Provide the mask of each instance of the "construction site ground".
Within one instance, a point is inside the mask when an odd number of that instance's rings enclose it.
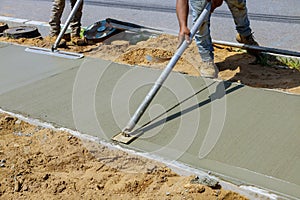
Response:
[[[247,199],[235,192],[222,189],[221,187],[213,188],[192,182],[196,176],[180,176],[164,165],[160,162],[148,159],[104,146],[94,141],[81,139],[65,131],[58,131],[40,126],[29,124],[15,117],[1,113],[0,118],[1,171],[0,178],[0,195],[1,199],[117,199],[195,199]]]
[[[9,39],[0,37],[1,74],[0,79],[0,106],[2,110],[0,127],[1,139],[0,159],[2,159],[0,194],[5,198],[40,198],[43,192],[43,198],[70,197],[94,198],[100,195],[108,199],[116,198],[127,199],[137,198],[172,199],[192,198],[197,199],[244,199],[237,194],[218,188],[211,188],[198,184],[192,184],[193,176],[179,176],[162,164],[103,146],[77,138],[64,131],[56,131],[28,124],[8,115],[7,111],[79,132],[107,142],[124,127],[139,104],[176,50],[177,40],[175,36],[164,34],[134,33],[121,33],[103,42],[78,47],[69,42],[67,47],[60,50],[84,53],[86,57],[77,61],[26,52],[24,47],[17,44],[50,48],[53,42],[49,38],[37,39]],[[147,112],[138,125],[143,126],[143,135],[129,145],[120,145],[126,148],[164,160],[174,161],[208,173],[237,185],[253,186],[287,198],[300,198],[299,152],[295,151],[300,143],[298,135],[300,126],[297,118],[300,114],[300,72],[295,69],[280,68],[278,63],[255,63],[255,58],[243,50],[225,46],[215,45],[216,63],[219,69],[220,80],[202,79],[196,68],[201,64],[197,49],[194,42],[186,51]],[[239,187],[238,191],[249,198],[254,198]]]

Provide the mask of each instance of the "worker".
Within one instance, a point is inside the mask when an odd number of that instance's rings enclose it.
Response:
[[[214,56],[211,36],[210,33],[210,18],[211,14],[210,14],[200,27],[195,36],[195,40],[203,63],[199,68],[199,72],[203,77],[214,78],[218,77],[218,69],[214,62]],[[237,32],[236,40],[240,43],[251,45],[258,45],[253,36],[248,17],[246,5],[246,0],[225,0],[233,16],[236,27]],[[190,31],[187,25],[189,10],[189,4],[188,0],[176,0],[176,11],[179,24],[179,45],[185,40],[190,44]],[[190,0],[190,4],[194,23],[200,15],[206,6],[207,2],[211,2],[211,13],[217,8],[223,4],[223,0]]]
[[[50,28],[50,37],[54,37],[55,38],[59,35],[61,28],[60,23],[61,25],[61,19],[65,5],[65,0],[54,0],[51,12],[51,18],[49,22]],[[81,25],[81,21],[83,5],[83,0],[82,2],[74,16],[70,23],[71,33],[71,41],[75,44],[81,44],[85,42],[80,38]],[[76,0],[70,0],[72,10],[76,3]]]

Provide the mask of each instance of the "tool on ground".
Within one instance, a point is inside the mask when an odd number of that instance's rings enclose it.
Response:
[[[84,0],[77,0],[70,14],[67,19],[65,24],[63,28],[60,32],[56,40],[51,49],[51,50],[43,48],[33,47],[26,48],[25,51],[30,52],[36,53],[43,54],[65,58],[72,59],[78,59],[84,57],[83,54],[74,53],[70,52],[66,52],[57,50],[58,45],[60,42],[63,36],[68,28],[71,21],[78,9],[79,9],[80,5],[83,1]]]
[[[15,26],[17,27],[7,28],[7,29],[3,31],[3,36],[6,37],[15,39],[24,38],[37,38],[41,36],[41,35],[38,30],[37,27],[33,26]]]
[[[115,34],[119,33],[121,30],[118,29],[111,26],[107,20],[101,20],[103,21],[99,21],[87,27],[85,31],[84,32],[84,37],[85,37],[87,41],[96,42],[101,42]]]
[[[146,27],[131,23],[117,20],[111,18],[107,18],[107,19],[96,22],[93,24],[87,27],[84,33],[84,37],[85,37],[87,41],[96,42],[102,42],[106,39],[110,37],[123,31],[128,31],[140,33],[146,31],[158,32],[160,33],[161,31],[157,29],[151,28]]]
[[[137,131],[132,131],[135,126],[153,99],[172,70],[183,53],[189,45],[186,40],[180,45],[180,46],[175,53],[168,64],[154,84],[130,120],[127,125],[122,131],[122,132],[116,135],[112,138],[112,140],[126,144],[130,143],[130,142],[141,135],[141,132]],[[211,3],[209,2],[201,14],[196,21],[194,25],[190,31],[190,38],[192,42],[192,40],[198,29],[202,24],[203,22],[207,17],[210,12],[211,7]]]
[[[2,22],[0,22],[0,33],[2,33],[7,29],[9,28],[7,24],[8,23]]]
[[[261,52],[265,52],[278,54],[283,55],[291,56],[300,57],[300,52],[296,52],[282,49],[273,48],[262,46],[249,45],[240,43],[229,42],[225,41],[216,40],[212,40],[213,44],[225,45],[226,46],[236,47],[244,49],[248,49],[255,50]]]
[[[128,22],[121,21],[116,19],[108,18],[106,20],[109,24],[111,27],[122,30],[128,30],[133,32],[137,32],[148,31],[157,32],[161,33],[161,30],[153,28],[147,27],[132,23]]]

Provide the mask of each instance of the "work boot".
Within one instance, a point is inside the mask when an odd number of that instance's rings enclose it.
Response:
[[[75,45],[82,46],[87,45],[87,43],[85,39],[83,37],[83,39],[79,36],[72,36],[71,38],[71,42]]]
[[[253,45],[258,46],[260,45],[255,41],[253,34],[251,34],[248,36],[243,36],[239,34],[237,34],[236,37],[237,42],[249,45]]]
[[[250,45],[259,46],[259,45],[255,40],[253,35],[252,33],[248,36],[243,36],[239,34],[236,35],[236,40],[240,43],[247,44],[245,45]],[[251,49],[247,49],[247,52],[250,54],[256,56],[254,57],[258,57],[260,55],[260,51]]]
[[[218,69],[214,62],[213,61],[209,61],[207,62],[203,62],[199,68],[200,74],[202,77],[211,78],[217,78],[218,76]]]
[[[64,48],[68,45],[67,44],[65,39],[61,39],[57,47],[60,48]],[[53,46],[57,38],[57,35],[51,35],[49,36],[50,42]]]

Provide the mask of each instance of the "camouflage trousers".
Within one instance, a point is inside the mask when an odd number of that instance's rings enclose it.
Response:
[[[59,33],[61,29],[60,25],[61,23],[61,19],[65,6],[65,0],[53,0],[53,5],[51,11],[51,18],[49,22],[50,28],[50,36],[57,36]],[[77,11],[72,19],[70,23],[71,32],[72,36],[79,36],[81,27],[81,18],[82,16],[83,0]],[[70,0],[71,6],[72,9],[76,3],[76,0]]]

